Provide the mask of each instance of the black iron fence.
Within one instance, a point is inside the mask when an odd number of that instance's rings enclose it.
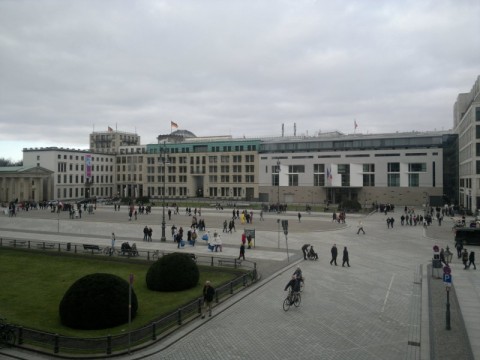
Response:
[[[199,298],[172,312],[155,320],[146,326],[132,330],[128,332],[116,335],[92,338],[78,338],[49,333],[10,324],[16,332],[16,341],[15,346],[48,354],[56,354],[66,357],[75,357],[84,356],[101,358],[126,353],[132,349],[147,346],[163,338],[180,327],[200,316],[203,298]],[[218,256],[195,255],[197,263],[208,266],[219,266],[239,268],[245,271],[233,280],[228,283],[216,288],[215,305],[227,300],[234,294],[241,291],[253,283],[259,280],[256,263]],[[11,238],[0,238],[0,247],[8,247],[46,251],[65,252],[93,256],[105,256],[102,248],[85,250],[83,244],[61,243],[53,243],[31,240],[23,240]],[[153,261],[169,252],[138,249],[138,255],[129,258],[147,261]]]

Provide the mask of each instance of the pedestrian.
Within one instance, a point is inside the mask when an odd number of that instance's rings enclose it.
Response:
[[[331,249],[331,252],[332,258],[330,262],[330,265],[335,264],[336,267],[337,265],[337,263],[336,258],[337,260],[338,251],[336,245],[337,244],[334,244]]]
[[[145,226],[143,230],[144,238],[143,236],[143,241],[148,241],[148,226]]]
[[[109,255],[112,256],[114,249],[116,239],[115,236],[114,232],[112,232],[111,243],[111,247]]]
[[[475,255],[474,251],[471,251],[469,255],[469,260],[468,267],[469,269],[472,264],[473,264],[474,268],[474,270],[476,270],[475,259]]]
[[[148,230],[148,241],[150,242],[152,241],[153,229],[150,227]]]
[[[260,212],[260,220],[263,221],[264,221],[263,214],[263,208]]]
[[[350,267],[349,262],[349,256],[348,251],[346,246],[345,246],[343,251],[342,266],[343,267],[345,266],[345,262],[349,268]]]
[[[242,243],[240,247],[240,252],[238,260],[240,260],[242,257],[244,261],[245,259],[245,245]]]
[[[307,250],[310,245],[311,244],[304,244],[301,249],[303,253],[304,259],[305,260],[307,260]]]
[[[462,256],[462,253],[463,245],[461,241],[457,241],[455,245],[455,247],[457,251],[457,256],[459,260]]]
[[[205,314],[208,308],[209,316],[210,318],[212,314],[212,303],[214,298],[215,292],[215,290],[211,284],[210,281],[207,280],[203,288],[203,299],[204,301],[202,309],[202,314],[201,318],[203,319],[205,318]]]
[[[365,233],[365,232],[363,228],[363,224],[362,221],[359,221],[358,225],[358,229],[357,234],[359,234],[361,230],[362,231],[364,235]]]
[[[462,261],[464,265],[464,269],[465,269],[469,268],[467,267],[467,263],[469,260],[469,255],[467,249],[463,249],[462,257]]]
[[[298,222],[301,222],[301,214],[302,213],[298,212]]]

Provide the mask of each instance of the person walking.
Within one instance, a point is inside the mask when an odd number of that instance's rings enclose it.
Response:
[[[311,244],[304,244],[301,249],[303,253],[304,259],[305,260],[307,260],[307,250],[310,245]]]
[[[238,259],[239,261],[242,257],[244,261],[245,259],[245,245],[242,243],[240,247],[240,253]]]
[[[361,221],[359,221],[358,225],[358,229],[357,234],[359,234],[361,230],[362,231],[364,235],[365,233],[365,232],[363,228],[363,222]]]
[[[336,258],[337,260],[338,251],[336,245],[337,244],[334,244],[331,249],[331,252],[332,258],[330,262],[330,265],[335,264],[336,267],[337,265],[337,263]]]
[[[300,224],[301,220],[301,216],[302,216],[300,212],[298,212],[298,221]]]
[[[475,259],[475,255],[474,251],[471,251],[469,255],[469,260],[468,267],[469,269],[472,264],[473,264],[474,268],[474,270],[476,270]]]
[[[346,246],[345,246],[343,251],[342,266],[343,267],[345,266],[345,262],[349,268],[350,267],[349,262],[349,254]]]
[[[214,298],[215,292],[215,290],[211,284],[210,281],[207,280],[203,288],[203,299],[204,301],[202,309],[202,313],[201,318],[204,319],[207,310],[208,308],[209,316],[210,318],[212,314],[212,303]]]
[[[463,249],[462,257],[462,261],[464,265],[464,269],[465,269],[469,268],[467,267],[467,263],[469,260],[469,255],[467,249]]]
[[[461,241],[457,241],[455,245],[455,247],[457,251],[457,256],[459,260],[462,256],[463,245]]]

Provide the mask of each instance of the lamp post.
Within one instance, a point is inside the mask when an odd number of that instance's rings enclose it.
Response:
[[[277,211],[280,212],[280,166],[281,164],[279,158],[277,161],[277,177],[278,175],[277,182]]]
[[[166,242],[165,227],[166,229],[165,214],[165,200],[166,180],[166,165],[167,161],[166,156],[167,156],[166,151],[166,143],[164,140],[163,152],[162,150],[163,158],[162,156],[163,170],[163,184],[162,205],[162,230],[160,242]]]

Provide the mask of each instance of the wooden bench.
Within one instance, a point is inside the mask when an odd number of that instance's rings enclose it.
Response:
[[[227,265],[231,265],[235,267],[240,266],[242,262],[243,261],[235,258],[233,259],[218,259],[218,263],[220,266]]]
[[[92,255],[94,252],[94,251],[101,252],[102,249],[97,245],[89,244],[83,244],[84,251],[91,251]]]

